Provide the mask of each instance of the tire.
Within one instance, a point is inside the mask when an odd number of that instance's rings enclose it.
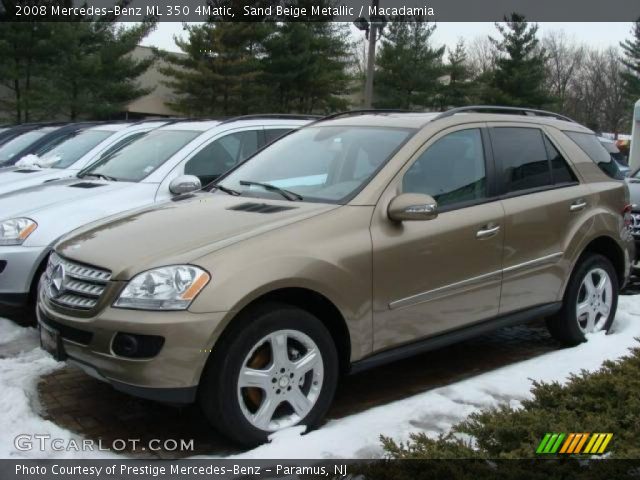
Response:
[[[579,261],[572,274],[564,296],[562,308],[557,314],[547,319],[547,327],[552,336],[563,344],[569,346],[575,346],[587,340],[586,333],[601,331],[608,332],[612,326],[617,308],[619,291],[619,281],[614,267],[606,257],[598,254],[588,253]],[[590,285],[587,277],[591,278]],[[580,308],[581,314],[577,315]],[[593,287],[589,286],[598,283]]]
[[[306,311],[289,305],[277,303],[266,303],[246,311],[218,341],[203,373],[199,388],[199,403],[206,417],[218,431],[244,446],[253,446],[266,442],[270,434],[279,429],[298,424],[312,428],[318,425],[331,405],[337,384],[339,368],[336,347],[328,330],[318,318]],[[240,387],[240,372],[244,372],[243,381],[252,385]],[[306,358],[304,368],[301,362],[296,369],[294,363]],[[273,355],[273,344],[279,354]],[[277,346],[287,345],[286,350]],[[318,352],[313,357],[310,352]]]

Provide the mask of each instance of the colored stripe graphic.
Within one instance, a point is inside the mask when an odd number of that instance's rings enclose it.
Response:
[[[536,450],[536,453],[540,454],[544,452],[543,451],[545,447],[551,436],[551,434],[550,433],[546,433]]]
[[[536,450],[537,454],[600,454],[604,453],[613,436],[613,433],[571,433],[567,434],[563,433],[546,433],[538,446]]]
[[[564,433],[560,433],[562,434],[559,434],[557,439],[553,447],[551,448],[550,453],[555,454],[558,450],[561,444],[563,439],[565,438],[565,434]]]
[[[584,453],[590,453],[593,446],[598,437],[598,434],[593,434],[584,451]]]
[[[580,454],[583,447],[589,436],[589,433],[585,433],[581,435],[583,436],[582,437],[575,449],[574,452],[576,454]]]
[[[575,437],[575,433],[571,433],[567,438],[561,449],[559,453],[563,454],[566,453],[567,450],[573,441],[574,437]]]
[[[600,454],[604,453],[605,450],[607,446],[611,440],[613,435],[612,433],[608,433],[605,438],[598,452]]]

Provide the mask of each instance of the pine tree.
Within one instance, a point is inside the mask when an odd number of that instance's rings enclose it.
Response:
[[[151,90],[138,88],[136,78],[150,67],[152,60],[136,61],[130,55],[137,45],[154,27],[154,22],[146,21],[139,25],[127,28],[117,25],[115,16],[107,16],[99,18],[79,17],[69,18],[69,22],[31,22],[15,21],[15,2],[1,0],[4,8],[0,10],[0,84],[9,92],[0,101],[0,110],[17,122],[23,122],[65,116],[70,119],[106,117],[122,109],[125,104]],[[55,3],[63,7],[73,5],[72,0],[65,0]],[[120,0],[118,4],[125,6],[132,0]]]
[[[263,39],[273,30],[273,25],[264,23],[240,23],[218,22],[186,27],[189,37],[185,40],[176,39],[177,46],[183,51],[184,55],[161,52],[161,57],[168,63],[159,70],[171,79],[165,83],[176,92],[176,99],[170,104],[173,108],[186,114],[200,116],[214,114],[230,115],[251,113],[260,111],[265,101],[265,89],[260,85],[259,78],[261,73],[259,57],[261,53]]]
[[[79,17],[75,22],[54,23],[52,31],[53,35],[51,41],[59,53],[48,74],[51,88],[49,104],[52,110],[65,113],[72,121],[81,118],[106,118],[121,110],[127,103],[148,93],[152,90],[139,87],[136,79],[151,66],[155,59],[136,60],[130,55],[139,43],[155,26],[153,22],[146,22],[130,27],[118,26],[115,22],[95,21]]]
[[[315,112],[324,113],[345,109],[348,103],[344,95],[348,92],[350,78],[347,71],[351,56],[348,31],[343,24],[328,22],[286,22],[279,24],[276,31],[265,43],[265,57],[263,61],[265,83],[270,90],[271,107],[274,111],[309,113]]]
[[[56,54],[49,43],[51,36],[51,24],[46,22],[22,21],[16,15],[16,2],[9,0],[1,0],[0,7],[0,72],[0,85],[6,92],[0,98],[0,117],[5,117],[18,123],[39,120],[43,115],[43,103],[47,97],[48,90],[46,82],[42,82],[45,71],[52,63],[52,56]],[[68,5],[61,1],[61,6]]]
[[[442,95],[439,102],[441,110],[453,107],[466,105],[470,103],[470,96],[473,89],[474,85],[471,79],[472,74],[468,64],[466,49],[463,41],[461,39],[454,49],[449,51],[449,56],[448,61],[444,67],[444,74],[448,76],[447,82],[442,88]]]
[[[499,56],[496,62],[496,68],[487,82],[487,86],[482,94],[484,103],[492,104],[542,108],[554,101],[546,91],[544,85],[546,74],[545,68],[546,54],[537,37],[538,25],[526,23],[524,16],[515,13],[509,18],[505,17],[504,26],[496,22],[496,26],[503,39],[489,38],[498,50]]]
[[[374,105],[381,108],[399,108],[406,109],[430,107],[437,103],[437,94],[441,87],[439,79],[443,74],[442,58],[446,47],[433,47],[431,37],[436,27],[424,21],[420,18],[416,18],[412,21],[403,21],[399,19],[393,19],[388,25],[381,42],[380,52],[376,59],[375,90]]]
[[[622,73],[626,83],[626,92],[629,98],[630,102],[634,102],[640,98],[640,17],[634,24],[632,31],[632,39],[624,40],[620,45],[625,56],[622,61],[629,71]]]

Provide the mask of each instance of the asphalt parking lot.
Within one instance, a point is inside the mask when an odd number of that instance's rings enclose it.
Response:
[[[151,452],[147,450],[123,450],[124,454],[139,457],[173,458],[196,455],[228,455],[241,451],[210,428],[196,406],[177,408],[139,399],[117,392],[107,385],[86,375],[73,367],[68,366],[41,379],[38,386],[39,398],[44,417],[62,427],[89,439],[111,445],[115,439],[140,439],[139,445],[146,445],[151,439],[159,439],[161,445],[165,439],[193,441],[194,450],[184,452],[161,450]],[[334,404],[328,416],[328,421],[401,399],[560,348],[547,332],[542,322],[504,329],[455,345],[345,378],[339,387]]]

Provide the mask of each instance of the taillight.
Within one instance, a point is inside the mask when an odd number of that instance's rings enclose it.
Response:
[[[632,206],[631,204],[627,204],[623,209],[622,211],[622,215],[624,220],[624,224],[625,226],[630,228],[632,225],[632,215],[631,217]]]

